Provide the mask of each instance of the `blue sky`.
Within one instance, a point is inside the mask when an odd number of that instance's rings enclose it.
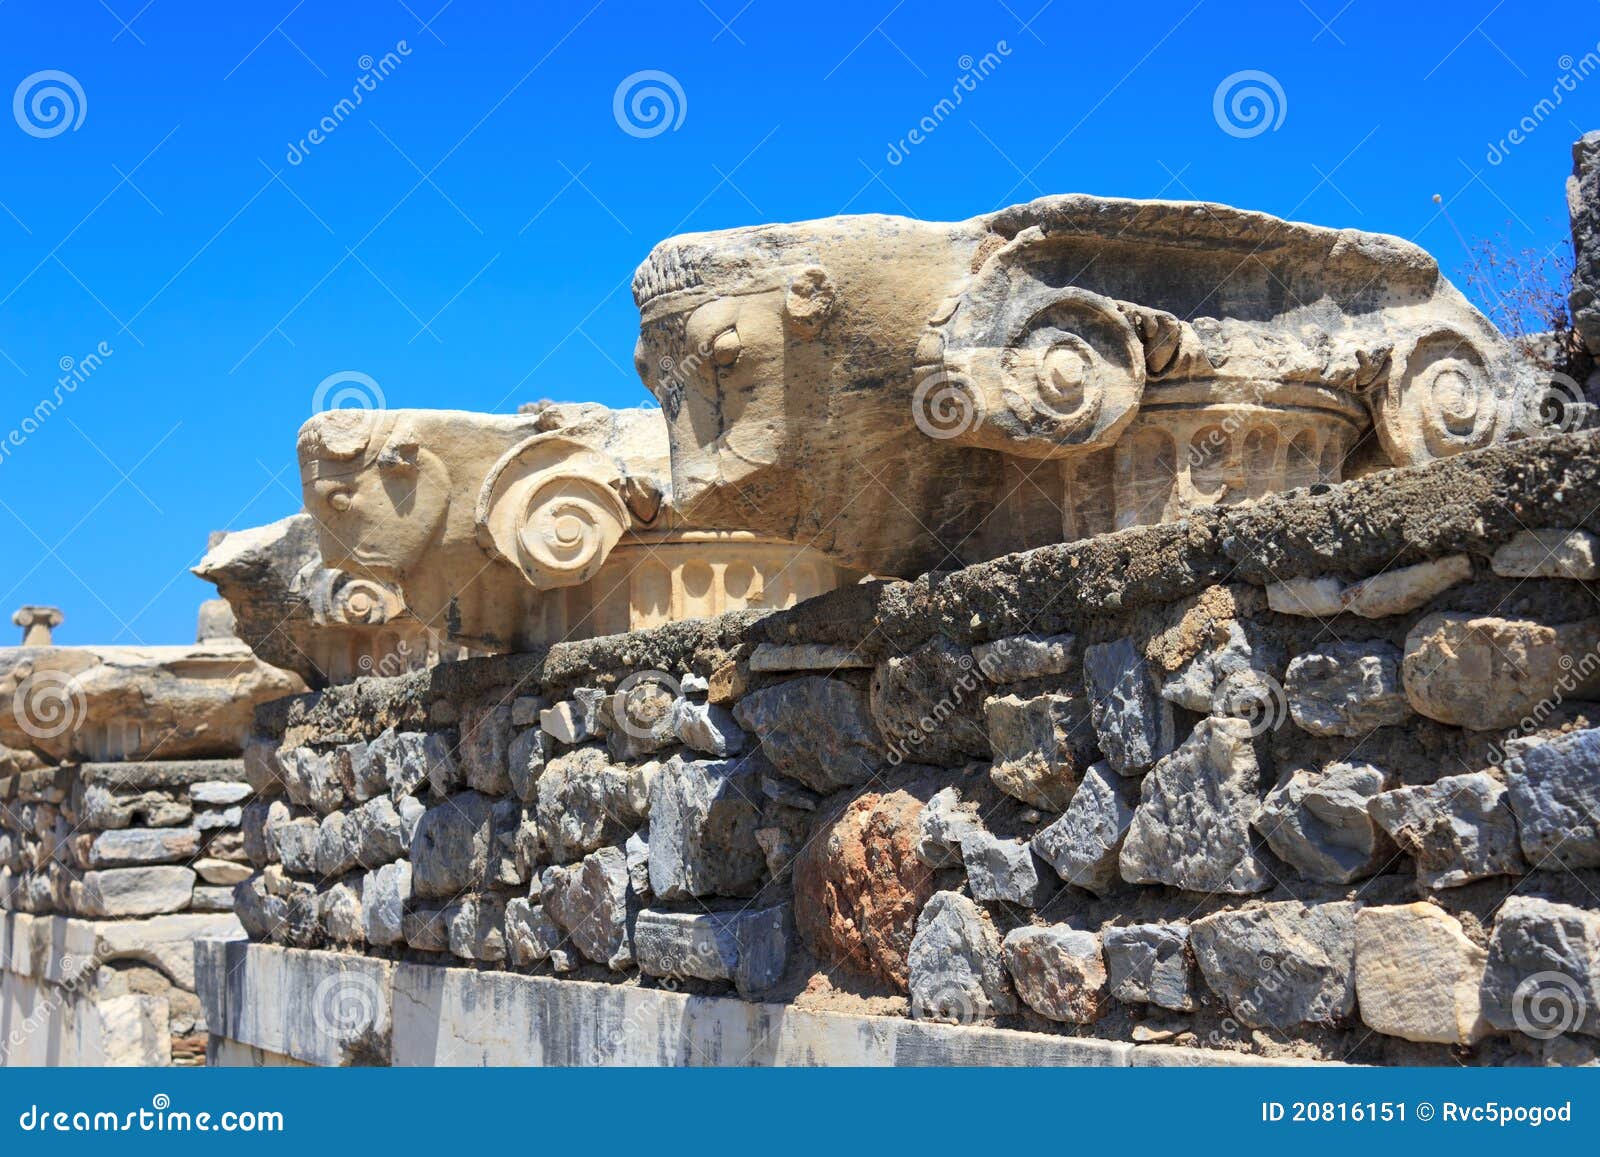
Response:
[[[192,638],[196,605],[211,589],[188,574],[211,530],[259,525],[299,508],[293,437],[328,376],[351,370],[374,380],[388,405],[503,410],[540,398],[636,404],[646,397],[630,365],[636,322],[627,282],[651,244],[675,232],[862,211],[957,219],[1050,192],[1216,200],[1314,222],[1391,232],[1419,241],[1455,272],[1467,258],[1460,239],[1507,233],[1515,247],[1551,248],[1566,236],[1563,184],[1578,131],[1600,125],[1600,74],[1572,82],[1557,108],[1535,109],[1600,43],[1600,6],[1452,2],[1143,0],[1138,6],[1014,0],[955,3],[734,0],[496,4],[468,1],[0,0],[0,95],[24,87],[21,112],[0,120],[0,611],[40,601],[66,608],[60,642],[178,643]],[[618,122],[613,99],[624,79],[647,70],[673,78],[673,127]],[[1213,101],[1224,80],[1246,70],[1269,74],[1274,128],[1218,122]],[[75,82],[71,128],[29,102],[54,70]],[[933,110],[967,76],[959,108]],[[334,113],[366,76],[359,108]],[[61,405],[34,423],[35,407],[59,394]],[[936,126],[913,144],[908,133],[929,115]],[[308,134],[330,115],[335,127],[313,143]]]

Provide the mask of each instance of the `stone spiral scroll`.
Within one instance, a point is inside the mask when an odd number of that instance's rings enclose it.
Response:
[[[485,549],[516,566],[535,588],[552,589],[579,585],[595,575],[630,524],[630,515],[616,487],[621,475],[613,461],[572,438],[541,433],[511,448],[491,469],[481,489],[476,508],[477,535]]]
[[[1488,446],[1503,436],[1511,420],[1512,387],[1496,380],[1485,354],[1471,339],[1451,328],[1437,328],[1420,338],[1399,360],[1374,407],[1375,426],[1384,449],[1397,465],[1412,465]]]
[[[1111,443],[1134,416],[1144,390],[1147,357],[1137,332],[1114,300],[1082,288],[1049,284],[1027,261],[1039,238],[1025,233],[987,262],[959,299],[935,339],[918,353],[939,353],[942,361],[922,367],[923,374],[940,374],[962,392],[974,416],[954,438],[962,444],[1014,453],[1029,458],[1058,458]]]

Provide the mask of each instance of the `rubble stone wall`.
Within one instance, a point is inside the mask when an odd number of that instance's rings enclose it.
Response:
[[[0,1060],[4,1064],[193,1064],[203,1062],[208,1030],[195,991],[193,944],[199,938],[232,938],[242,934],[232,910],[233,886],[249,875],[241,827],[242,806],[250,791],[237,758],[61,765],[0,777]]]
[[[1582,1063],[1600,1045],[1600,433],[1524,442],[1022,554],[912,582],[863,583],[766,616],[744,613],[335,687],[262,706],[244,756],[243,850],[257,870],[235,890],[235,911],[256,946],[202,951],[201,990],[215,1008],[240,1008],[240,984],[274,1007],[301,985],[321,1054],[231,1036],[220,1051],[250,1046],[326,1063],[387,1063],[400,1058],[387,998],[400,974],[438,965],[784,1006],[792,1011],[908,1018],[975,1034],[1042,1033],[1201,1053],[1381,1063]],[[460,1021],[505,1011],[485,977],[477,999],[439,1005],[438,1035],[471,1036]]]

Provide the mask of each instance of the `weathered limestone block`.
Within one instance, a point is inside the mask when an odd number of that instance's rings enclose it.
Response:
[[[1198,504],[1247,502],[1291,487],[1340,480],[1346,452],[1364,442],[1379,464],[1417,464],[1510,438],[1530,376],[1502,336],[1442,278],[1432,257],[1396,238],[1295,224],[1220,206],[1052,196],[954,224],[878,216],[768,225],[672,238],[655,247],[633,280],[642,323],[635,365],[669,422],[674,504],[761,533],[807,542],[863,572],[909,575],[1128,526],[1176,519]],[[1018,479],[1048,477],[1061,488],[1046,495]],[[710,349],[718,372],[685,374],[680,367],[704,364]],[[1195,285],[1215,292],[1199,306]]]
[[[1404,722],[1412,713],[1401,684],[1401,651],[1389,643],[1377,642],[1331,643],[1295,657],[1287,667],[1285,685],[1291,715],[1298,727],[1314,735],[1363,736],[1377,728]]]
[[[303,816],[268,824],[268,842],[276,848],[279,860],[286,871],[300,875],[311,875],[317,873],[317,854],[320,831],[319,821],[311,817]]]
[[[1379,769],[1363,763],[1334,763],[1320,770],[1296,769],[1269,793],[1251,823],[1276,854],[1308,880],[1333,884],[1347,883],[1374,874],[1391,858],[1394,849],[1385,832],[1375,824],[1368,810],[1368,802],[1384,790],[1385,776]]]
[[[1130,638],[1124,637],[1114,642],[1085,648],[1083,664],[1087,691],[1091,701],[1091,716],[1101,749],[1112,767],[1121,774],[1138,774],[1173,750],[1175,740],[1172,707],[1157,695],[1149,666]]]
[[[242,809],[241,820],[243,847],[247,859],[258,868],[279,861],[279,852],[275,836],[269,837],[269,833],[288,821],[291,814],[287,804],[280,799],[266,801],[258,801],[247,805]]]
[[[994,759],[990,774],[995,786],[1013,797],[1047,812],[1065,811],[1086,768],[1100,756],[1086,701],[1079,697],[1051,693],[1027,699],[1014,695],[992,697],[984,701],[984,715]]]
[[[849,646],[812,643],[788,644],[760,643],[755,647],[748,660],[748,670],[755,673],[782,673],[802,671],[818,671],[828,675],[840,670],[872,668],[872,659],[863,656]]]
[[[145,916],[180,911],[189,905],[195,881],[195,873],[187,866],[162,866],[122,868],[86,872],[82,880],[86,914],[106,918]]]
[[[191,865],[201,880],[208,885],[230,887],[248,878],[252,873],[250,867],[241,863],[208,857],[204,857],[194,861]]]
[[[1079,1024],[1094,1023],[1104,1014],[1107,1004],[1107,971],[1099,936],[1091,932],[1074,930],[1060,924],[1043,927],[1021,927],[1007,934],[1003,943],[1004,964],[1022,1001],[1039,1014],[1055,1021]]]
[[[604,699],[603,693],[594,688],[577,688],[572,699],[559,702],[541,712],[540,725],[547,735],[563,745],[578,745],[604,736],[605,728],[601,720],[600,709]]]
[[[543,905],[558,925],[566,931],[579,951],[587,958],[621,972],[634,963],[633,932],[637,903],[629,888],[626,856],[621,848],[607,847],[586,856],[580,864],[545,869],[541,880]]]
[[[679,740],[675,732],[675,706],[679,699],[676,681],[647,672],[630,683],[626,678],[616,691],[603,697],[599,706],[599,716],[609,752],[614,760],[620,762],[642,758],[677,745]]]
[[[1336,1023],[1350,1016],[1355,1004],[1355,916],[1361,905],[1347,901],[1306,905],[1291,900],[1242,911],[1216,913],[1191,923],[1190,941],[1204,978],[1244,1025],[1254,1028],[1285,1028],[1304,1023]]]
[[[1589,581],[1600,578],[1600,539],[1585,530],[1548,528],[1522,531],[1496,549],[1491,561],[1491,567],[1495,574],[1506,577],[1525,578],[1547,577]]]
[[[215,885],[197,884],[191,896],[190,911],[197,913],[233,913],[233,885]]]
[[[917,762],[949,767],[959,767],[972,758],[987,758],[991,752],[983,715],[984,680],[976,670],[971,652],[938,635],[933,640],[904,655],[892,655],[878,664],[872,677],[870,702],[873,718],[890,747]]]
[[[1519,850],[1517,830],[1506,787],[1484,771],[1440,779],[1431,785],[1401,788],[1374,796],[1367,806],[1372,817],[1416,863],[1419,886],[1434,889],[1450,888],[1498,874],[1520,875],[1528,869]]]
[[[649,874],[652,893],[665,901],[708,896],[752,896],[765,870],[765,857],[754,835],[760,824],[757,781],[759,770],[752,761],[697,761],[675,756],[663,766],[649,785]]]
[[[308,747],[300,747],[280,758],[284,769],[284,782],[290,801],[296,805],[311,807],[323,814],[336,810],[344,802],[344,792],[337,762],[332,752],[318,752]]]
[[[449,928],[453,913],[450,906],[441,901],[417,901],[407,906],[402,918],[403,933],[407,947],[420,952],[445,953],[450,951]]]
[[[460,728],[457,752],[468,788],[492,795],[505,795],[512,791],[508,755],[512,730],[510,704],[490,703],[476,706],[464,712]]]
[[[924,805],[907,791],[865,792],[820,818],[811,839],[802,847],[794,866],[795,920],[802,938],[825,967],[845,967],[905,990],[909,984],[908,957],[919,913],[935,892],[933,874],[919,855]],[[935,797],[953,799],[952,788]]]
[[[1346,587],[1340,595],[1342,610],[1367,618],[1378,618],[1406,614],[1423,606],[1445,590],[1471,577],[1473,568],[1470,559],[1463,555],[1452,555],[1409,566],[1389,570]]]
[[[200,833],[192,828],[130,829],[100,832],[94,837],[89,850],[89,866],[93,868],[109,868],[188,861],[198,855],[201,840]]]
[[[549,761],[537,781],[536,813],[540,839],[545,850],[556,863],[571,862],[603,846],[622,842],[649,814],[649,795],[654,764],[630,767],[611,764],[603,747],[591,746],[574,749]]]
[[[1361,908],[1355,919],[1355,986],[1362,1020],[1376,1031],[1412,1041],[1471,1045],[1490,1029],[1480,1012],[1480,992],[1487,952],[1467,938],[1456,918],[1429,903],[1419,902],[1407,905]]]
[[[914,854],[922,863],[935,869],[961,865],[961,840],[969,832],[981,829],[981,821],[977,818],[975,810],[962,804],[959,791],[953,786],[940,789],[918,814]]]
[[[405,942],[404,913],[413,893],[411,863],[405,859],[383,865],[364,875],[361,892],[363,929],[367,941],[374,945],[393,945]]]
[[[363,910],[361,895],[357,889],[343,882],[335,884],[319,896],[318,907],[318,922],[328,940],[336,944],[355,945],[362,943],[364,939]]]
[[[251,735],[244,741],[241,756],[246,782],[257,796],[265,797],[282,794],[284,790],[283,773],[277,740]]]
[[[316,873],[322,877],[338,876],[356,865],[359,841],[346,836],[346,827],[351,813],[335,812],[323,817],[319,825],[314,854]]]
[[[391,798],[397,802],[417,790],[424,782],[454,786],[460,778],[455,759],[447,739],[438,733],[400,732],[395,734],[392,744],[382,747],[381,759]],[[448,789],[435,793],[445,795]]]
[[[748,743],[748,736],[735,720],[733,713],[725,707],[709,703],[696,703],[687,699],[681,699],[673,706],[672,727],[677,739],[697,752],[720,759],[737,755],[744,751]]]
[[[511,899],[505,906],[505,935],[507,958],[513,966],[524,967],[543,962],[565,942],[565,936],[541,904],[525,899]]]
[[[451,906],[447,913],[449,945],[452,954],[463,959],[493,963],[504,960],[506,956],[504,902],[492,894],[466,896]]]
[[[1108,973],[1108,984],[1111,995],[1126,1003],[1149,1003],[1175,1011],[1193,1011],[1197,1006],[1189,953],[1189,926],[1185,923],[1108,926],[1101,933]]]
[[[787,904],[763,909],[721,913],[673,913],[649,910],[639,913],[633,940],[640,970],[651,976],[732,981],[741,996],[752,999],[778,982],[786,966],[792,922]]]
[[[981,827],[966,832],[961,839],[962,858],[973,898],[983,902],[1004,902],[1027,908],[1041,908],[1059,887],[1048,872],[1041,870],[1041,862],[1026,840],[999,840]]]
[[[1339,579],[1329,576],[1316,577],[1298,577],[1268,584],[1266,590],[1269,609],[1278,613],[1306,617],[1332,617],[1342,612],[1344,608],[1341,599],[1345,584]]]
[[[1568,1032],[1600,1037],[1600,914],[1586,909],[1513,894],[1502,905],[1492,933],[1482,988],[1482,1006],[1485,1019],[1498,1030],[1520,1032],[1544,1041]]]
[[[991,683],[1003,684],[1065,673],[1070,669],[1075,641],[1071,634],[1048,635],[1030,633],[977,644],[972,649],[972,656],[980,671]]]
[[[649,880],[649,830],[647,826],[630,835],[624,844],[630,883],[642,904],[647,902],[654,897]]]
[[[1515,816],[1522,851],[1529,864],[1540,869],[1600,867],[1600,729],[1588,729],[1563,735],[1551,740],[1513,740],[1509,745],[1504,766],[1510,807]]]
[[[242,803],[254,794],[248,783],[230,781],[203,781],[189,785],[189,795],[192,803],[197,806],[224,807]]]
[[[230,829],[238,829],[242,822],[242,807],[232,807],[224,809],[212,809],[196,811],[191,822],[196,829],[202,832],[212,832]]]
[[[416,896],[452,898],[466,890],[483,884],[488,871],[491,836],[491,800],[476,792],[468,791],[428,808],[419,820],[410,848],[413,884]]]
[[[299,676],[264,664],[239,640],[218,640],[192,646],[122,647],[29,647],[0,649],[0,699],[12,708],[0,714],[0,747],[36,752],[52,762],[178,760],[237,756],[250,729],[255,706],[306,690]]]
[[[1120,852],[1120,873],[1129,883],[1162,883],[1192,891],[1246,894],[1271,888],[1272,878],[1254,851],[1249,824],[1259,806],[1256,787],[1259,774],[1249,723],[1239,718],[1210,718],[1201,722],[1181,747],[1158,763],[1142,782],[1140,799]]]
[[[1016,1011],[1016,997],[1002,964],[1000,938],[986,915],[970,899],[953,892],[938,892],[930,899],[918,918],[908,957],[912,1014],[915,1018],[964,1025]]]
[[[884,744],[870,711],[867,695],[847,682],[819,676],[806,676],[746,695],[733,709],[735,721],[760,739],[763,751],[778,771],[819,792],[827,793],[842,787],[864,783],[884,765]]]
[[[1600,133],[1586,132],[1572,146],[1573,170],[1566,183],[1566,193],[1575,261],[1568,300],[1573,326],[1585,349],[1592,355],[1600,355],[1600,162]]]
[[[1407,698],[1418,712],[1437,721],[1476,730],[1495,730],[1517,726],[1522,720],[1537,720],[1562,701],[1592,697],[1600,688],[1600,667],[1591,658],[1600,646],[1600,623],[1593,620],[1555,625],[1471,614],[1439,613],[1426,616],[1412,628],[1406,639],[1403,673]]]
[[[508,750],[508,772],[513,793],[525,803],[535,803],[538,782],[552,754],[552,747],[549,737],[542,727],[534,726],[523,729],[512,741]]]
[[[387,793],[388,787],[384,767],[384,752],[395,743],[395,731],[389,727],[371,742],[359,741],[337,746],[332,752],[346,797],[353,802],[363,802],[378,794]]]
[[[1035,853],[1051,866],[1063,881],[1103,896],[1114,888],[1119,879],[1119,857],[1138,796],[1137,789],[1129,780],[1118,776],[1102,762],[1088,768],[1065,814],[1035,835],[1030,843]]]

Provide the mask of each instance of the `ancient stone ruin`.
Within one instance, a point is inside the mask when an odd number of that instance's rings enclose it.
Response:
[[[8,1011],[71,987],[75,1026],[141,1020],[141,1060],[188,1059],[204,1038],[213,1064],[1239,1064],[1280,1061],[1471,1065],[1592,1063],[1600,1050],[1600,432],[1550,429],[1549,382],[1411,244],[1216,206],[1065,196],[951,224],[861,216],[672,238],[653,249],[633,280],[641,318],[636,363],[660,410],[541,404],[504,416],[434,409],[316,414],[298,433],[305,512],[217,539],[196,572],[219,587],[239,638],[166,654],[29,645],[0,653],[0,692],[45,678],[81,697],[75,722],[52,736],[0,726],[16,768],[1,790]],[[1591,141],[1573,183],[1574,236],[1592,236]],[[1573,304],[1586,341],[1594,302],[1583,257]],[[94,976],[69,976],[60,943],[82,943]],[[24,608],[17,624],[49,635],[49,608]]]

